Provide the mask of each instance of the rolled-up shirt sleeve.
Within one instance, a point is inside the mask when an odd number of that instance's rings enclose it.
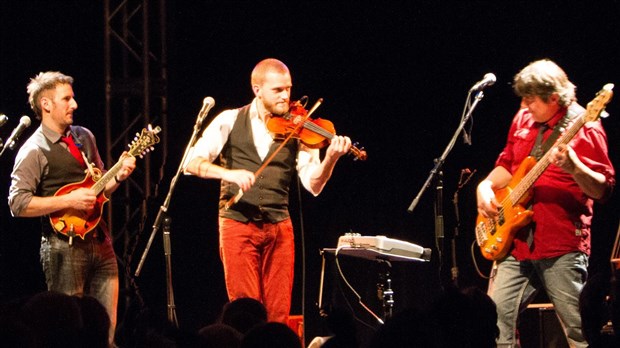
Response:
[[[212,122],[205,128],[202,134],[193,147],[189,150],[188,155],[183,164],[184,172],[185,174],[190,175],[185,169],[187,166],[194,158],[201,157],[207,158],[211,163],[216,159],[226,143],[237,117],[238,110],[225,110],[214,118]]]
[[[14,167],[11,176],[11,185],[9,189],[9,195],[8,200],[9,206],[12,216],[16,217],[20,216],[21,212],[27,207],[35,194],[42,177],[46,174],[47,167],[47,160],[44,154],[36,146],[26,143],[19,151],[16,157]]]
[[[314,192],[311,188],[310,182],[312,175],[320,164],[320,153],[318,149],[312,149],[300,144],[300,147],[297,158],[297,167],[298,175],[302,184],[306,190],[313,194],[314,196],[318,196],[321,192]]]

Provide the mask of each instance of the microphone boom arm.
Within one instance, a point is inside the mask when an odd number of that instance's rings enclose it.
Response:
[[[484,96],[483,91],[476,92],[475,99],[468,111],[463,117],[459,125],[450,142],[442,154],[440,158],[436,159],[434,168],[431,170],[429,175],[424,184],[410,205],[407,211],[411,214],[414,210],[426,189],[429,187],[431,182],[435,179],[436,175],[440,172],[444,162],[457,140],[458,136],[463,130],[465,125],[471,116],[473,111],[476,107],[479,102]]]

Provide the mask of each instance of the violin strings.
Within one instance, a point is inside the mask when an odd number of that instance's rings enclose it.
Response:
[[[304,123],[304,127],[312,131],[329,139],[330,140],[332,139],[334,135],[326,130],[309,121],[305,121]]]

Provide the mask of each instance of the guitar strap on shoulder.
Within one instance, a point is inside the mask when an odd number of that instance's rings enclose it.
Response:
[[[71,127],[70,132],[74,140],[75,144],[84,158],[87,163],[88,161],[87,154],[84,152],[83,145],[80,138],[73,128],[74,127]]]
[[[544,133],[549,127],[546,123],[539,125],[539,128],[535,143],[531,151],[530,156],[531,156],[535,157],[537,161],[538,160],[543,156],[547,149],[543,152],[543,146],[542,141]],[[553,133],[547,140],[545,143],[545,145],[549,144],[549,140],[553,137]]]
[[[567,110],[565,115],[556,125],[553,130],[553,132],[541,146],[543,134],[549,126],[546,124],[541,125],[535,144],[531,151],[530,155],[535,157],[538,160],[554,145],[557,139],[564,131],[569,122],[574,118],[582,114],[586,110],[577,103],[572,103]]]

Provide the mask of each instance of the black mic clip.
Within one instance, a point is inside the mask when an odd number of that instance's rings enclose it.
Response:
[[[467,184],[471,179],[476,172],[478,170],[474,169],[473,171],[468,168],[463,168],[461,171],[459,179],[458,186],[457,184],[459,190]]]

